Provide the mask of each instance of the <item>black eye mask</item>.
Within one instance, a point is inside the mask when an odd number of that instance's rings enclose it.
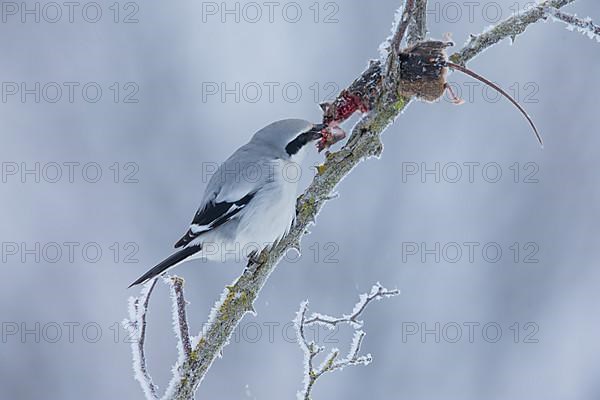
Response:
[[[322,124],[316,124],[311,128],[307,131],[300,134],[294,139],[288,143],[285,149],[287,153],[291,156],[295,154],[307,144],[314,141],[322,138],[322,130],[326,128],[326,125]]]

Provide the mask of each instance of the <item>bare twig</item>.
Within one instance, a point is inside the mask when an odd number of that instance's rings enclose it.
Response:
[[[300,248],[300,241],[340,181],[352,171],[361,161],[381,154],[383,147],[380,140],[380,136],[412,99],[398,94],[399,76],[396,60],[391,61],[395,67],[391,70],[384,68],[394,51],[389,51],[385,59],[371,61],[368,67],[348,88],[343,90],[333,103],[324,106],[324,121],[340,123],[348,119],[357,109],[366,113],[353,128],[351,136],[341,150],[329,154],[310,185],[298,199],[295,224],[286,236],[271,248],[262,252],[224,292],[221,298],[215,305],[207,323],[196,343],[191,344],[192,350],[189,357],[175,366],[173,379],[164,398],[190,400],[213,362],[228,342],[234,330],[246,313],[253,312],[253,304],[262,288],[280,260],[290,248]],[[518,15],[511,17],[477,36],[473,36],[463,49],[451,57],[452,62],[463,65],[473,57],[507,37],[514,38],[532,24],[543,18],[547,7],[561,8],[575,0],[547,0]],[[403,12],[390,43],[396,44],[392,49],[401,43],[411,19],[408,11],[415,7],[415,0],[406,0]],[[143,388],[149,387],[155,397],[154,385],[139,381]],[[334,366],[337,355],[328,358]],[[148,375],[144,365],[143,376]],[[358,347],[362,339],[357,339]]]
[[[182,355],[184,359],[188,359],[191,356],[192,348],[190,340],[188,324],[186,314],[186,303],[183,290],[184,281],[181,277],[175,276],[171,276],[170,281],[172,294],[173,308],[173,313],[174,326],[180,339]]]
[[[596,25],[589,17],[584,19],[571,14],[565,13],[553,7],[547,7],[546,12],[556,21],[560,21],[566,23],[568,29],[572,30],[576,29],[582,33],[586,35],[591,39],[595,39],[600,43],[600,26]]]
[[[156,279],[149,282],[144,285],[139,297],[130,297],[129,302],[129,319],[123,320],[123,325],[130,335],[133,358],[133,367],[135,374],[135,378],[139,383],[147,399],[158,399],[157,388],[148,371],[145,353],[145,343],[147,320],[146,316],[148,309],[150,296],[156,284]]]
[[[338,318],[314,313],[310,318],[306,318],[308,307],[308,302],[301,303],[300,308],[294,321],[298,342],[305,355],[305,368],[304,389],[298,393],[298,399],[309,400],[314,384],[323,374],[354,365],[367,365],[373,360],[370,354],[359,356],[360,349],[366,332],[358,329],[362,326],[362,322],[357,320],[370,302],[384,298],[399,295],[399,290],[387,290],[378,283],[372,287],[370,294],[361,295],[351,314],[342,316]],[[318,368],[314,368],[314,359],[326,349],[313,341],[308,341],[305,334],[305,327],[314,324],[320,324],[332,329],[343,323],[351,325],[355,330],[351,346],[345,358],[339,359],[340,350],[332,349]]]

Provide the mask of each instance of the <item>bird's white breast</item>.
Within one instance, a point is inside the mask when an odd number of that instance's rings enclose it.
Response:
[[[299,165],[292,165],[293,161],[275,160],[273,164],[273,179],[269,182],[259,191],[246,208],[243,216],[239,221],[236,238],[242,247],[258,245],[261,249],[281,238],[289,229],[294,218],[297,193],[297,178],[291,170],[298,171]]]

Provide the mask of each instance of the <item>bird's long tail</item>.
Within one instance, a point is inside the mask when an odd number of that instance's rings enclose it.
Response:
[[[164,272],[168,269],[183,261],[192,255],[196,253],[201,250],[201,246],[193,246],[184,248],[165,259],[148,271],[138,279],[129,286],[129,288],[136,285],[143,283],[159,275]]]

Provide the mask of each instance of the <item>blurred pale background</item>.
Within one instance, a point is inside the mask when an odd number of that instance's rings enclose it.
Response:
[[[362,163],[338,188],[340,198],[328,203],[302,244],[303,256],[298,262],[281,262],[257,301],[258,316],[245,318],[238,336],[215,363],[198,393],[198,398],[235,399],[290,399],[302,385],[302,352],[284,336],[301,300],[310,299],[312,310],[336,315],[350,311],[357,297],[377,281],[402,290],[402,296],[375,304],[366,312],[364,350],[375,357],[370,367],[349,368],[323,378],[316,386],[314,398],[507,399],[592,399],[600,397],[599,322],[596,304],[600,301],[598,155],[600,117],[598,106],[600,44],[549,21],[532,26],[512,46],[505,40],[469,65],[515,94],[535,119],[547,143],[540,151],[526,122],[511,105],[457,74],[450,75],[467,101],[465,105],[413,103],[385,134],[383,158]],[[221,162],[256,130],[276,119],[294,116],[319,121],[318,101],[358,76],[387,34],[398,2],[345,0],[338,3],[298,3],[303,15],[296,24],[283,19],[281,2],[270,23],[267,7],[260,3],[263,15],[254,24],[255,10],[240,7],[241,17],[202,14],[212,4],[191,1],[124,3],[98,2],[103,14],[97,23],[87,22],[81,14],[86,2],[75,8],[72,24],[65,5],[56,24],[56,10],[40,2],[40,23],[19,8],[35,9],[35,2],[16,3],[17,11],[3,3],[0,42],[2,165],[0,236],[2,241],[0,399],[72,399],[143,398],[132,373],[130,349],[119,323],[125,317],[129,283],[168,253],[191,219],[204,188],[203,163]],[[449,31],[458,44],[514,10],[516,2],[506,0],[473,4],[430,2],[430,37],[440,38]],[[177,270],[185,279],[193,332],[197,333],[223,288],[239,274],[243,265],[192,262]],[[150,367],[158,384],[164,389],[175,354],[167,291],[163,285],[152,300],[148,345]],[[600,4],[583,0],[566,10],[600,21]],[[313,153],[306,162],[301,184],[306,185],[320,156]],[[239,97],[205,92],[224,83],[233,90],[239,81]],[[407,326],[434,330],[438,322],[440,335],[407,335]],[[348,331],[335,332],[332,345],[347,349]],[[420,173],[439,164],[440,178]],[[40,176],[20,173],[39,164]],[[471,263],[466,242],[477,242]],[[66,163],[77,163],[70,183]],[[427,251],[439,244],[439,262]],[[67,82],[77,82],[70,103]],[[95,19],[95,8],[86,7],[86,19]],[[22,102],[22,82],[32,91]],[[62,87],[62,98],[54,103],[56,86]],[[503,251],[499,261],[491,262],[497,247]],[[454,342],[456,325],[462,327],[462,337]],[[286,17],[294,20],[296,10],[288,7]],[[477,324],[470,342],[468,323]],[[495,326],[503,330],[494,344]],[[467,165],[475,165],[472,183]],[[454,180],[458,163],[463,176]],[[92,104],[99,86],[103,95]],[[57,162],[63,175],[55,180]],[[491,184],[498,169],[503,175]]]

